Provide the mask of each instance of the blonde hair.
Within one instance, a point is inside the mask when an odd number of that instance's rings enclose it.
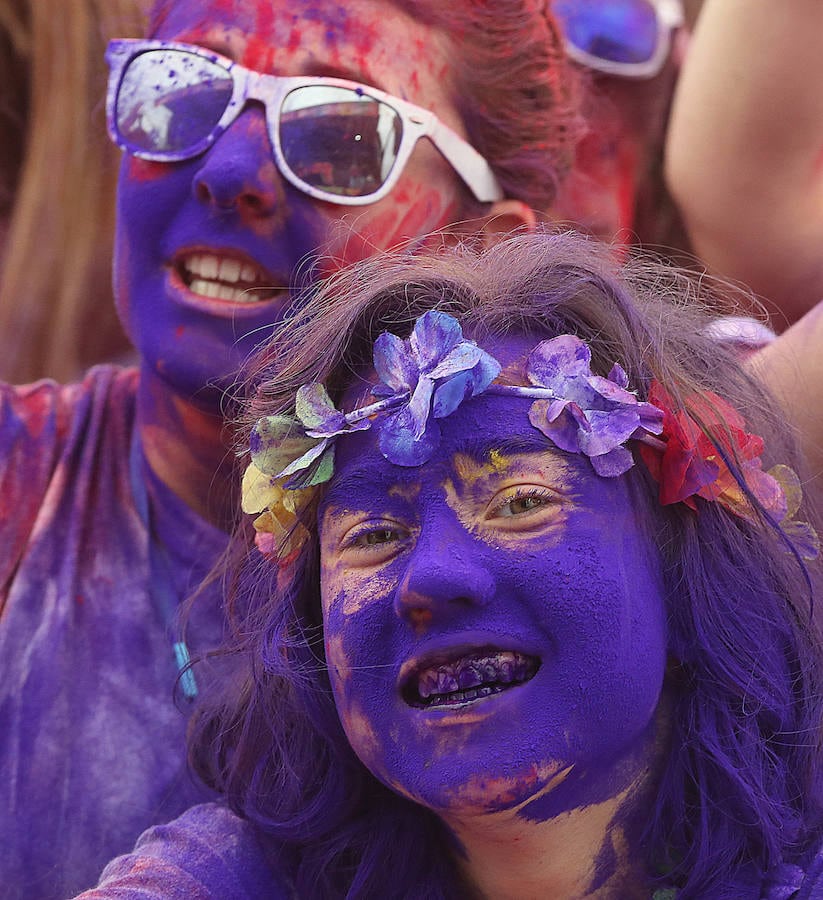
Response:
[[[6,220],[0,286],[0,378],[26,382],[46,375],[67,381],[95,362],[124,354],[129,346],[116,318],[111,298],[111,264],[114,221],[114,202],[118,154],[106,137],[104,121],[106,70],[103,54],[108,38],[143,33],[142,0],[0,0],[0,127],[4,148],[0,153],[0,213]]]

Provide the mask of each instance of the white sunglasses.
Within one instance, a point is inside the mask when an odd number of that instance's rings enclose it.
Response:
[[[111,69],[107,99],[107,119],[110,136],[121,148],[142,159],[163,162],[185,161],[206,151],[238,116],[250,99],[265,106],[267,128],[276,165],[284,178],[308,196],[337,204],[360,205],[376,202],[387,195],[396,184],[419,138],[427,137],[481,202],[494,202],[504,195],[486,159],[430,111],[366,85],[335,78],[274,76],[250,70],[217,53],[195,45],[155,40],[116,40],[109,43],[106,57]]]
[[[683,0],[553,0],[550,8],[563,29],[568,56],[587,67],[611,75],[632,78],[652,78],[660,72],[669,55],[672,32],[684,24]]]

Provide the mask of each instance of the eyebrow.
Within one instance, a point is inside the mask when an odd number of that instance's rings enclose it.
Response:
[[[329,63],[309,62],[300,73],[305,77],[333,78],[350,81],[391,94],[384,87],[365,78],[363,72],[358,72]]]
[[[326,508],[330,506],[357,508],[354,498],[359,497],[365,489],[372,490],[377,489],[387,494],[390,488],[400,486],[411,480],[418,469],[409,467],[403,471],[409,473],[406,478],[384,471],[377,471],[372,467],[362,466],[349,471],[346,475],[334,480],[328,489],[321,502],[321,507]]]
[[[455,453],[463,453],[472,457],[478,461],[485,461],[493,454],[507,455],[550,452],[561,453],[551,441],[535,429],[534,435],[522,435],[491,439],[483,439],[467,436],[455,449]]]
[[[412,480],[419,467],[394,467],[398,472],[380,471],[365,465],[354,468],[331,484],[322,502],[324,507],[331,505],[342,506],[352,506],[352,498],[357,496],[364,488],[381,489],[387,493],[389,488],[400,486]],[[485,439],[468,436],[453,448],[452,454],[463,453],[480,462],[485,462],[495,453],[503,455],[530,454],[551,452],[562,459],[563,464],[568,464],[569,459],[547,438],[535,430],[534,436],[516,436]]]

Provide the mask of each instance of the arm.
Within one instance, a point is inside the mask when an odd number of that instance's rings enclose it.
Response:
[[[819,399],[823,388],[823,301],[773,342],[754,354],[747,362],[754,374],[763,381],[783,404],[789,421],[797,428],[802,448],[808,462],[810,474],[818,480],[823,470],[823,406]]]
[[[691,42],[675,98],[666,151],[666,177],[686,223],[695,249],[715,273],[744,281],[779,310],[774,319],[778,330],[798,318],[823,296],[823,18],[821,0],[784,0],[780,5],[766,0],[706,0]]]

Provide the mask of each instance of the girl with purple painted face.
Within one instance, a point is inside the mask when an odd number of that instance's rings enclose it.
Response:
[[[130,847],[144,827],[171,818],[205,795],[185,772],[185,719],[172,698],[177,682],[184,712],[205,681],[181,675],[190,651],[215,644],[223,626],[218,583],[202,589],[185,639],[176,619],[179,603],[196,589],[226,546],[240,500],[229,420],[235,415],[229,395],[244,361],[285,317],[296,288],[319,274],[459,221],[461,235],[534,222],[532,208],[548,210],[573,156],[577,117],[575,89],[556,24],[542,4],[513,0],[493,4],[421,2],[270,0],[162,0],[151,10],[149,40],[111,44],[108,113],[111,135],[124,149],[118,192],[114,287],[119,314],[139,354],[139,370],[94,369],[80,385],[0,386],[0,860],[0,883],[16,897],[65,897],[93,882],[106,860]]]
[[[248,410],[251,455],[244,481],[244,509],[255,516],[256,544],[230,578],[233,637],[226,651],[238,670],[196,718],[191,747],[197,770],[228,802],[192,809],[169,828],[148,832],[134,854],[111,863],[96,898],[137,882],[153,897],[191,879],[219,893],[232,872],[249,896],[374,897],[732,898],[742,900],[817,898],[823,890],[820,635],[813,613],[820,596],[815,511],[800,496],[797,455],[765,390],[748,378],[733,355],[706,337],[707,318],[696,286],[678,272],[639,261],[620,269],[594,243],[568,235],[535,234],[511,239],[479,256],[465,250],[430,257],[374,259],[330,281],[300,317],[285,325],[260,361],[260,391]]]

